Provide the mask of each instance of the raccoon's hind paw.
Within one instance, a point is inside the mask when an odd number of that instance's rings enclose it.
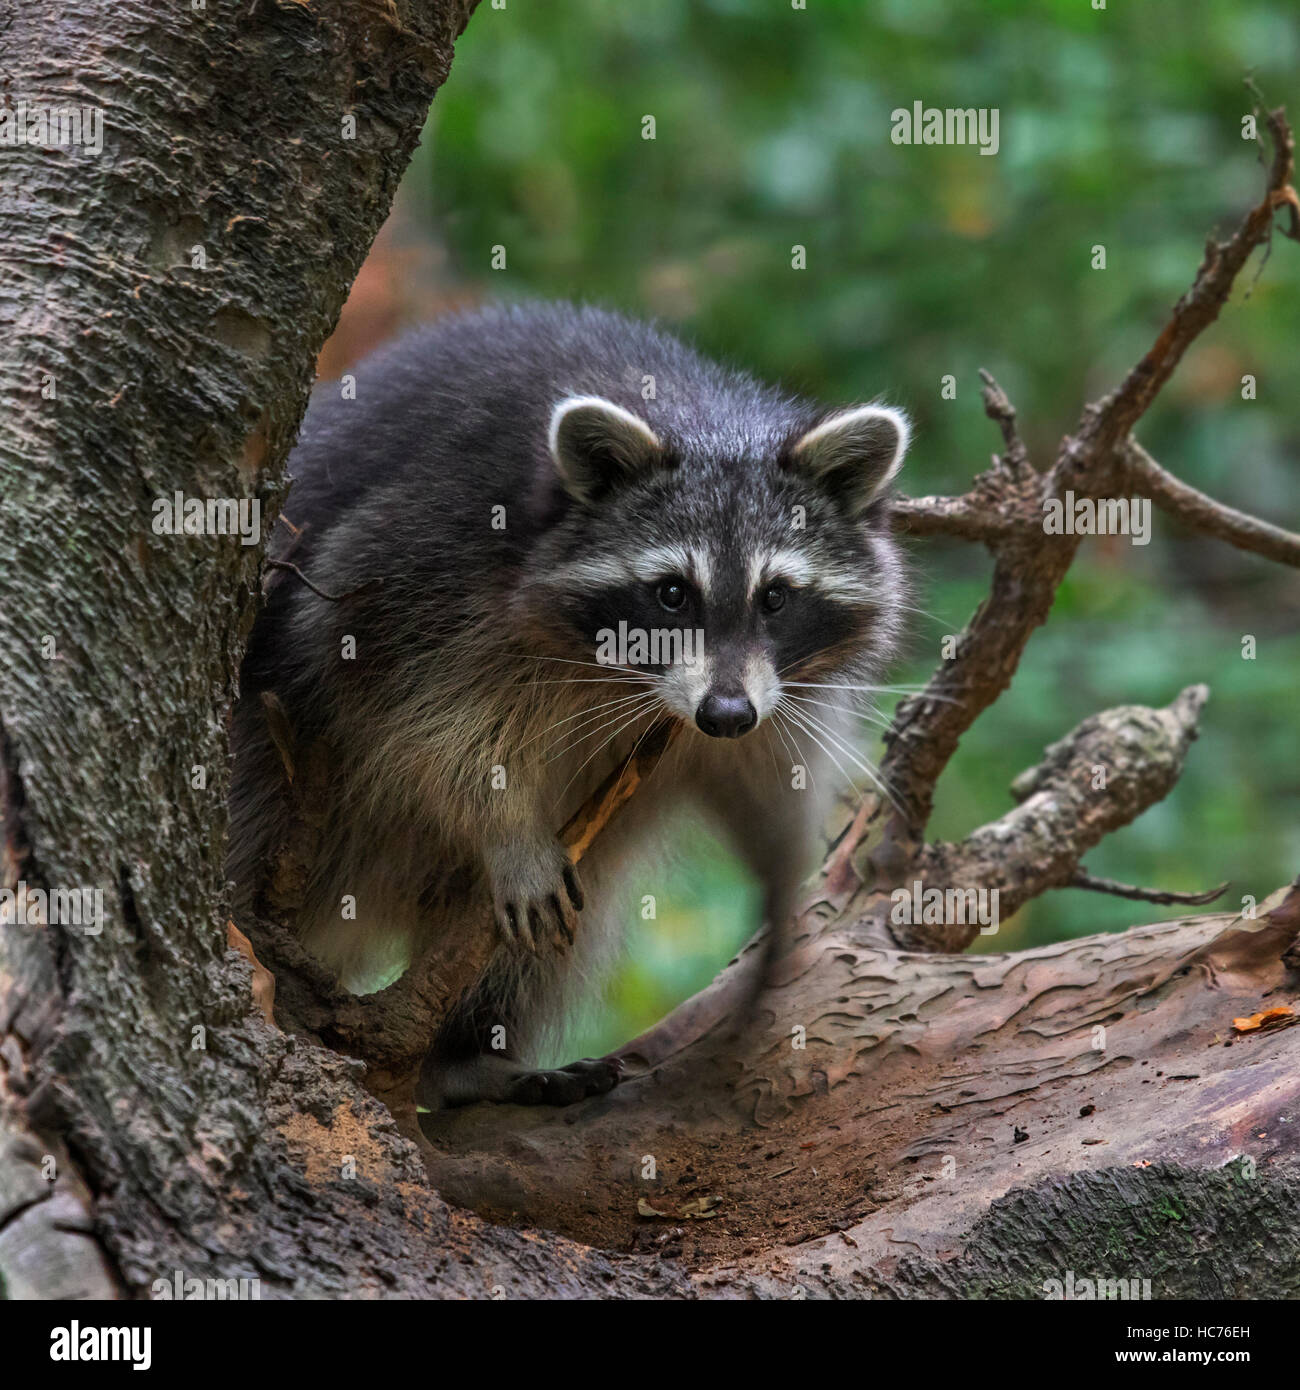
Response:
[[[574,941],[584,898],[577,871],[558,842],[550,842],[544,850],[529,856],[512,847],[495,856],[490,866],[495,917],[501,939],[512,949],[523,949],[535,955],[550,945],[565,952]]]
[[[502,1098],[503,1102],[524,1105],[568,1105],[588,1097],[609,1092],[622,1078],[622,1063],[615,1057],[586,1058],[559,1069],[524,1072],[514,1080]]]

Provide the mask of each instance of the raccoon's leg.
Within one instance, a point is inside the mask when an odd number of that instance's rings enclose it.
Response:
[[[622,1065],[615,1057],[587,1058],[557,1069],[535,1069],[520,1060],[515,1049],[521,1033],[521,1015],[546,984],[547,966],[531,959],[503,964],[498,958],[468,999],[443,1026],[423,1062],[416,1093],[418,1102],[432,1110],[483,1101],[532,1105],[566,1105],[609,1090],[621,1079]]]
[[[696,796],[725,833],[762,888],[764,919],[774,940],[792,918],[804,878],[814,869],[819,831],[827,809],[827,778],[821,790],[812,786],[797,789],[773,776],[771,762],[764,757],[766,767],[757,759],[733,779],[722,777],[699,781]]]

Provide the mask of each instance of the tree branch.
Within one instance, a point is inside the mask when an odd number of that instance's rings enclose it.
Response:
[[[1123,464],[1134,488],[1150,495],[1152,501],[1166,513],[1191,528],[1231,544],[1237,548],[1283,564],[1300,567],[1300,536],[1220,503],[1180,480],[1159,465],[1131,436],[1125,443],[1122,453]]]
[[[1094,876],[1081,869],[1071,878],[1070,887],[1158,905],[1178,905],[1195,906],[1206,905],[1216,900],[1226,891],[1230,883],[1226,881],[1214,888],[1198,892],[1184,892],[1148,889]]]
[[[943,535],[993,545],[1005,538],[1016,525],[1016,519],[1002,514],[989,507],[985,500],[973,494],[959,496],[898,497],[891,506],[891,520],[894,530],[901,535],[920,537]]]

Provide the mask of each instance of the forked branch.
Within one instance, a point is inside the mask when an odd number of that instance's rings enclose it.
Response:
[[[986,543],[995,559],[991,590],[958,638],[954,657],[938,666],[923,691],[898,705],[881,771],[900,803],[887,834],[917,853],[933,807],[935,785],[966,729],[1009,685],[1032,631],[1045,621],[1081,540],[1074,534],[1049,534],[1044,527],[1044,505],[1072,491],[1076,499],[1094,499],[1122,486],[1142,486],[1164,511],[1237,547],[1292,565],[1300,558],[1300,537],[1215,502],[1167,474],[1130,437],[1130,432],[1198,335],[1217,317],[1250,253],[1271,239],[1277,210],[1287,210],[1286,235],[1300,239],[1297,194],[1292,186],[1294,141],[1281,108],[1265,117],[1274,151],[1263,195],[1226,242],[1209,239],[1198,273],[1149,351],[1110,395],[1085,407],[1078,431],[1064,438],[1050,473],[1034,473],[1016,429],[1014,409],[997,383],[984,373],[984,408],[1002,430],[1006,450],[962,497],[902,499],[897,507],[897,530],[916,536],[943,534]]]

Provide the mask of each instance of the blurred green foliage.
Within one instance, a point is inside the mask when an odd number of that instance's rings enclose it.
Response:
[[[1099,11],[1086,0],[872,0],[656,0],[652,3],[482,1],[463,38],[412,175],[432,233],[446,245],[457,283],[489,297],[566,296],[658,315],[713,353],[823,398],[846,402],[883,395],[907,406],[919,428],[905,483],[912,493],[961,491],[999,442],[979,400],[977,367],[990,368],[1016,402],[1033,458],[1045,467],[1085,401],[1108,389],[1142,355],[1195,271],[1207,231],[1228,229],[1261,188],[1257,147],[1243,138],[1247,75],[1300,118],[1295,82],[1300,36],[1293,0],[1115,0]],[[1295,678],[1300,654],[1300,576],[1177,530],[1157,513],[1151,546],[1088,542],[1009,692],[970,732],[942,783],[934,834],[949,839],[1009,808],[1008,782],[1077,721],[1108,704],[1168,702],[1183,685],[1205,680],[1214,691],[1187,771],[1175,794],[1089,857],[1093,873],[1186,890],[1231,878],[1227,904],[1274,889],[1300,868]],[[1258,264],[1138,431],[1152,454],[1194,485],[1284,525],[1296,525],[1298,248],[1281,240],[1248,294]],[[628,1037],[706,981],[748,931],[755,904],[738,871],[712,850],[685,861],[592,1018],[581,1044],[590,1051]],[[982,596],[989,560],[968,546],[915,546],[924,608],[901,680],[921,680]],[[1162,910],[1066,891],[1038,900],[983,945],[1002,949],[1152,919]],[[1001,150],[891,144],[891,111],[919,100],[932,107],[997,107]],[[491,247],[507,247],[508,269],[490,271]],[[1258,400],[1242,400],[1242,375],[1258,378]],[[1258,637],[1258,659],[1241,658],[1244,633]],[[940,398],[943,375],[957,378],[956,400]],[[791,269],[794,246],[806,247],[807,269]],[[1106,247],[1106,269],[1091,268],[1096,244]]]

